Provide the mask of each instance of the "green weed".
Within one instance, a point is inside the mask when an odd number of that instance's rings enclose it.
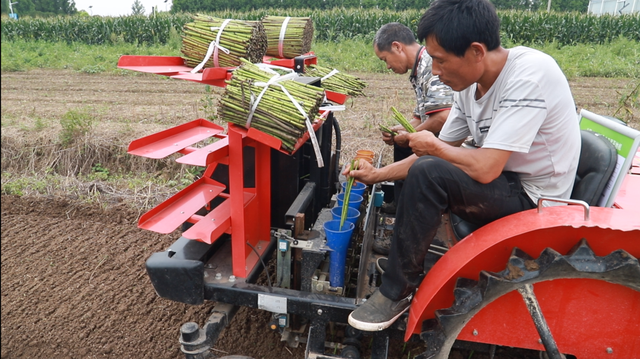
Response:
[[[205,169],[204,167],[194,166],[184,166],[186,167],[185,172],[180,179],[180,184],[183,188],[191,184],[195,181],[201,177]]]
[[[634,109],[640,109],[640,82],[638,82],[632,89],[628,94],[621,94],[619,91],[618,93],[621,97],[618,103],[618,107],[614,113],[613,116],[622,120],[626,123],[630,121],[634,114]]]
[[[200,99],[201,109],[204,113],[204,118],[209,120],[213,120],[217,118],[217,104],[214,100],[212,88],[210,85],[205,85],[205,95]]]
[[[60,120],[62,128],[60,135],[60,142],[64,147],[68,146],[81,137],[87,134],[92,129],[94,121],[89,108],[82,109],[73,109],[64,114]]]
[[[102,164],[98,163],[93,166],[92,167],[92,171],[88,178],[91,180],[107,180],[109,177],[109,170],[101,165]]]
[[[85,73],[92,74],[105,72],[106,69],[103,66],[99,65],[89,65],[84,67],[79,71]]]
[[[46,194],[48,186],[52,186],[56,182],[53,176],[48,175],[42,176],[32,175],[34,176],[13,178],[10,172],[2,172],[2,188],[1,190],[2,194],[15,195],[21,196],[29,192],[36,192],[40,194]]]

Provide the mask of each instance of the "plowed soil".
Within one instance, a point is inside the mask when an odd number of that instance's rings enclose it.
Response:
[[[145,261],[154,252],[165,251],[179,234],[162,235],[138,229],[136,225],[140,212],[122,200],[90,203],[68,196],[24,196],[2,195],[1,280],[1,359],[30,358],[183,358],[178,341],[180,325],[191,320],[203,326],[214,303],[192,306],[168,301],[157,296],[145,272]],[[169,80],[154,76],[87,75],[70,72],[39,70],[22,73],[2,73],[2,98],[3,132],[12,130],[13,136],[29,136],[28,132],[16,130],[16,122],[28,123],[38,118],[59,118],[70,109],[85,105],[100,108],[98,132],[116,130],[125,123],[127,127],[125,142],[202,116],[203,85]],[[336,116],[341,120],[346,154],[352,153],[362,145],[377,150],[385,150],[372,123],[382,118],[380,111],[394,105],[408,113],[412,105],[412,93],[405,75],[363,75],[370,86],[366,97],[347,104],[347,111]],[[280,336],[267,328],[269,313],[242,307],[215,345],[214,353],[219,356],[234,354],[270,359],[304,358],[304,346],[289,348],[280,340]],[[631,79],[577,79],[571,82],[578,107],[611,116],[622,93],[626,95]],[[419,346],[393,341],[389,358],[405,358],[422,352]],[[499,349],[496,358],[513,357],[514,353]],[[469,353],[456,351],[450,357],[467,358]],[[7,169],[3,163],[3,178]],[[484,357],[476,353],[473,358]]]

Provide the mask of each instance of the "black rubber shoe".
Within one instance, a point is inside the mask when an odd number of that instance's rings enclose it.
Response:
[[[388,258],[384,257],[378,257],[376,261],[376,267],[378,271],[383,275],[386,270],[388,262]]]
[[[382,213],[391,214],[395,214],[396,212],[397,206],[395,201],[394,201],[390,203],[383,203],[381,207],[381,211]]]
[[[392,325],[409,307],[411,303],[412,295],[398,301],[394,301],[385,297],[377,289],[367,301],[361,305],[349,315],[348,322],[354,328],[364,331],[380,331],[385,329]]]

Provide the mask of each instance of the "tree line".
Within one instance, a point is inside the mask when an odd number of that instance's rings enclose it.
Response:
[[[10,9],[9,2],[16,3],[12,5],[13,11],[21,16],[44,16],[67,15],[72,15],[78,13],[74,0],[19,0],[15,1],[11,0],[1,0],[1,13],[6,14],[10,13]]]
[[[214,0],[174,0],[170,11],[174,13],[185,12],[195,13],[200,12],[212,12],[229,10],[234,11],[247,11],[261,9],[309,9],[320,10],[338,8],[350,8],[379,9],[400,11],[414,9],[426,9],[433,0],[283,0],[236,0],[232,1]],[[545,10],[550,3],[553,11],[573,11],[587,13],[589,0],[491,0],[498,10]],[[21,16],[40,16],[73,15],[78,13],[74,0],[19,0],[13,6],[13,11]],[[1,0],[1,11],[4,15],[9,13],[9,0]],[[132,11],[141,6],[139,0],[132,0]]]
[[[209,12],[230,10],[245,11],[274,8],[283,9],[295,8],[300,9],[320,9],[347,8],[380,9],[400,11],[415,9],[427,9],[433,0],[304,0],[235,0],[231,2],[219,0],[173,0],[172,12]],[[549,0],[491,0],[498,10],[546,10],[549,4]],[[551,11],[574,11],[586,13],[588,8],[589,0],[550,0]]]

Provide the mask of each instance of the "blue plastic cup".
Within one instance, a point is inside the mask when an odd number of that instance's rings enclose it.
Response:
[[[330,257],[329,282],[331,287],[344,287],[344,282],[346,255],[355,226],[352,222],[345,222],[342,227],[342,231],[340,228],[340,220],[332,220],[324,223],[323,225],[327,242],[327,246],[331,248]]]
[[[359,210],[351,207],[348,207],[345,222],[350,222],[354,224],[354,226],[357,222],[360,215],[360,214]],[[333,215],[333,220],[341,220],[343,206],[338,206],[331,209],[332,217]]]
[[[351,193],[354,193],[363,196],[367,186],[363,183],[354,181],[354,182],[351,188]],[[346,192],[346,190],[347,182],[344,182],[341,184],[342,188],[342,192]]]
[[[348,207],[358,209],[363,200],[363,196],[354,193],[350,193],[350,195],[348,199]],[[343,203],[345,192],[341,193],[336,196],[338,205],[340,208],[343,204]]]
[[[374,206],[377,207],[381,207],[383,203],[384,199],[384,192],[382,191],[376,191],[374,194]]]

